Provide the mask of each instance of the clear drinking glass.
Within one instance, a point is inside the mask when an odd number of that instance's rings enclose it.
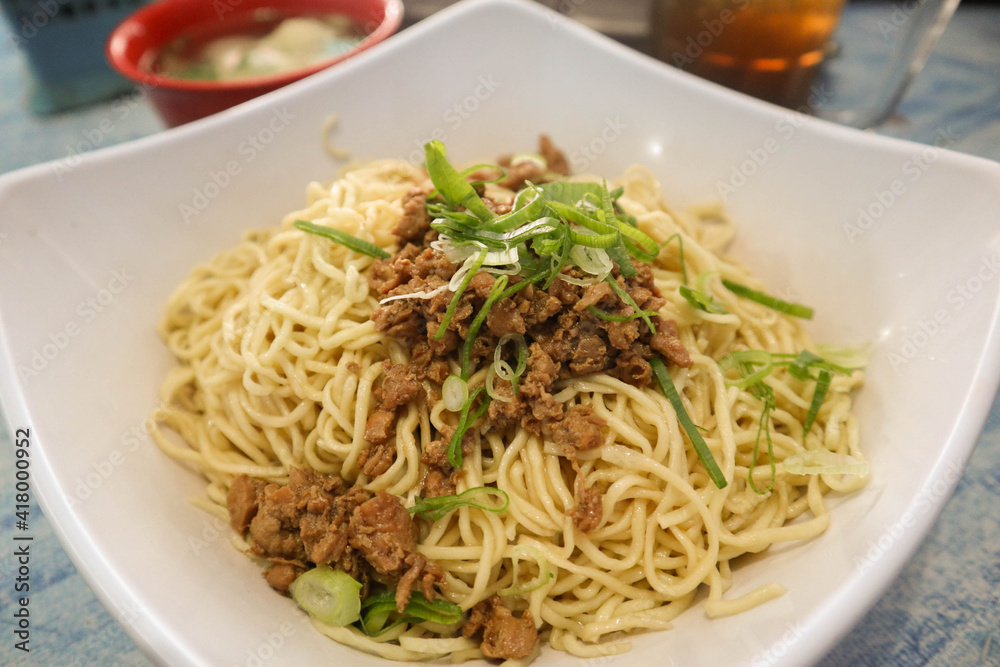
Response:
[[[677,67],[729,87],[783,106],[813,111],[808,104],[811,89],[823,61],[833,51],[831,38],[837,26],[845,0],[652,0],[651,47],[654,56]],[[904,34],[877,84],[877,88],[864,107],[830,114],[832,120],[862,128],[880,124],[889,116],[924,63],[960,0],[908,0],[911,7]]]

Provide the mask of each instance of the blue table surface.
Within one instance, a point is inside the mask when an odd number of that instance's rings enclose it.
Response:
[[[1000,404],[997,400],[964,476],[923,545],[885,595],[819,664],[823,667],[866,665],[904,665],[967,666],[1000,665]],[[14,516],[3,514],[0,536],[0,665],[150,665],[122,628],[128,616],[104,608],[77,571],[36,505],[31,508],[32,550],[31,653],[14,651],[14,580],[16,565],[11,538]],[[1000,161],[1000,7],[960,6],[923,71],[890,122],[876,130],[881,133],[932,144],[946,134],[951,149]],[[136,96],[50,117],[33,117],[26,102],[29,80],[26,65],[3,25],[0,38],[0,173],[162,131],[163,127],[145,101]],[[914,3],[849,6],[837,37],[841,48],[829,67],[838,96],[850,101],[855,84],[871,84],[873,73],[886,58],[886,28],[893,13]],[[14,456],[9,432],[0,420],[0,507],[14,507]],[[115,118],[111,132],[95,131],[109,117]]]

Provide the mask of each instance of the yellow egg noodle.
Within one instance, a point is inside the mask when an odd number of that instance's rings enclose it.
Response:
[[[736,229],[717,207],[676,211],[661,202],[660,184],[646,168],[630,167],[616,184],[624,188],[618,204],[662,247],[653,268],[656,285],[667,302],[659,314],[675,321],[693,367],[668,367],[689,416],[699,427],[728,484],[720,489],[711,481],[668,401],[654,384],[639,389],[603,373],[558,381],[553,394],[564,405],[587,404],[609,425],[603,446],[578,454],[586,486],[604,488],[602,522],[588,534],[577,529],[567,513],[576,503],[572,482],[561,471],[562,449],[524,428],[507,440],[484,423],[472,430],[480,444],[466,458],[458,491],[489,484],[509,494],[510,508],[500,515],[465,506],[436,521],[424,521],[417,550],[443,568],[447,585],[442,595],[465,610],[507,588],[540,577],[542,567],[555,574],[516,603],[531,612],[544,642],[582,658],[628,651],[630,631],[665,629],[707,589],[704,612],[713,617],[741,612],[784,592],[778,583],[736,599],[723,599],[733,582],[731,563],[742,554],[761,552],[773,543],[814,538],[830,525],[823,494],[855,491],[866,482],[866,475],[794,474],[785,471],[783,460],[807,450],[825,450],[863,462],[851,393],[863,383],[863,371],[835,375],[808,435],[802,433],[815,385],[777,367],[764,381],[776,397],[770,425],[776,471],[772,490],[759,494],[746,483],[762,414],[762,401],[750,391],[733,386],[717,362],[733,350],[755,350],[791,354],[816,348],[799,320],[725,290],[722,278],[763,289],[742,266],[721,253]],[[170,456],[188,463],[208,479],[206,508],[226,520],[226,490],[238,474],[285,484],[291,466],[304,466],[401,497],[408,508],[421,493],[423,448],[458,417],[440,401],[406,405],[396,427],[395,460],[385,472],[371,479],[360,470],[359,457],[368,446],[364,429],[384,360],[407,364],[408,349],[377,329],[370,317],[379,304],[365,275],[373,259],[291,226],[299,219],[337,228],[386,249],[395,246],[391,231],[402,214],[402,198],[415,187],[429,187],[427,172],[406,162],[385,160],[350,168],[331,185],[309,184],[307,206],[286,216],[280,226],[247,233],[241,243],[193,270],[169,299],[160,332],[178,363],[162,386],[162,406],[150,418],[154,440]],[[431,623],[400,625],[380,637],[369,637],[354,628],[314,624],[336,641],[394,660],[482,658],[477,643]],[[728,313],[711,313],[693,308],[677,291],[682,283],[674,234],[681,234],[687,272],[707,275],[705,289]],[[758,490],[770,487],[771,471],[767,449],[761,445],[753,473]],[[485,382],[485,366],[469,379],[470,388]]]

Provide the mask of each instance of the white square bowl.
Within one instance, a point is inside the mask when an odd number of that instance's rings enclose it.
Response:
[[[167,295],[195,264],[234,244],[244,230],[276,224],[285,212],[302,206],[306,182],[331,178],[338,167],[323,151],[318,132],[330,112],[340,116],[334,142],[358,158],[419,157],[426,139],[443,139],[458,162],[533,147],[538,132],[550,132],[577,167],[614,177],[631,163],[643,163],[661,178],[667,200],[685,205],[723,196],[742,233],[733,251],[778,293],[804,301],[818,310],[810,331],[821,341],[874,344],[867,384],[857,399],[864,449],[872,461],[872,481],[863,491],[834,503],[832,528],[814,541],[778,547],[740,568],[733,595],[776,580],[790,591],[777,600],[735,617],[708,621],[698,606],[682,616],[672,631],[638,635],[624,661],[638,665],[802,664],[817,660],[877,599],[918,545],[959,478],[996,393],[1000,369],[997,327],[1000,308],[1000,165],[838,127],[748,99],[663,66],[531,4],[506,0],[483,0],[458,5],[340,66],[209,119],[70,162],[43,165],[0,177],[0,397],[12,428],[31,426],[34,479],[44,508],[81,572],[155,662],[176,665],[383,663],[325,639],[311,629],[291,601],[273,594],[252,564],[228,545],[224,528],[186,502],[203,483],[155,449],[142,427],[171,359],[154,331]],[[578,659],[546,649],[538,664],[575,665]]]

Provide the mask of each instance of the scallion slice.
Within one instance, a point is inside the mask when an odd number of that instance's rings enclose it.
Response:
[[[785,472],[792,474],[812,475],[831,474],[849,474],[863,477],[869,475],[870,467],[867,461],[861,460],[847,454],[840,454],[824,449],[803,451],[788,457],[784,460],[783,465]]]
[[[794,317],[805,319],[811,319],[814,313],[813,309],[805,305],[788,302],[726,279],[722,279],[722,284],[736,295],[758,303],[772,309]]]
[[[467,383],[461,377],[454,375],[449,375],[445,380],[442,386],[442,397],[445,408],[452,412],[459,412],[467,401],[469,393]]]
[[[639,315],[647,325],[652,333],[656,334],[656,329],[649,315],[639,307],[632,297],[628,293],[617,281],[613,276],[609,275],[605,280],[619,296],[622,301],[633,308]]]
[[[691,419],[686,410],[663,360],[658,357],[653,357],[650,361],[653,373],[659,385],[662,392],[671,404],[683,429],[686,433],[694,448],[699,459],[705,467],[711,479],[719,489],[724,488],[727,482],[697,427]]]
[[[763,407],[753,448],[751,462],[748,468],[748,484],[755,493],[760,494],[769,493],[773,488],[776,477],[776,467],[773,449],[773,443],[770,433],[770,414],[776,405],[773,390],[762,382],[760,382],[750,388],[752,393],[763,401]],[[758,489],[754,480],[754,472],[758,456],[760,439],[762,432],[766,435],[769,465],[771,474],[768,487],[763,490]]]
[[[526,368],[528,347],[523,335],[514,333],[508,333],[503,335],[494,351],[494,368],[497,376],[511,383],[515,395],[518,395],[518,383]],[[509,365],[502,361],[501,356],[503,348],[507,342],[513,340],[516,345],[516,365],[512,371]]]
[[[486,222],[493,220],[496,216],[486,205],[476,192],[474,188],[447,160],[444,146],[439,140],[434,140],[425,144],[426,168],[433,184],[438,192],[448,204],[454,207],[463,206],[480,220]]]
[[[678,289],[681,296],[694,308],[710,314],[726,314],[729,312],[719,304],[712,296],[701,290],[694,290],[685,285],[681,285]]]
[[[463,407],[459,417],[459,421],[450,441],[447,453],[448,462],[456,469],[461,469],[463,461],[462,441],[466,432],[482,415],[489,408],[490,400],[483,387],[478,387],[470,396]],[[482,401],[479,407],[470,415],[471,405],[482,395]]]
[[[335,228],[319,225],[303,220],[296,220],[293,226],[302,231],[326,238],[353,251],[375,258],[384,259],[391,257],[390,253],[375,245]]]
[[[481,486],[469,489],[457,495],[448,495],[429,498],[418,498],[413,506],[408,509],[411,514],[419,514],[432,521],[436,521],[442,518],[452,511],[463,506],[475,507],[481,510],[499,514],[504,512],[508,509],[510,500],[507,494],[502,490],[492,487]],[[488,497],[494,497],[502,500],[502,504],[484,503],[480,500]]]
[[[820,371],[806,420],[803,426],[803,439],[808,433],[818,414],[820,408],[828,392],[832,377],[831,372],[825,369]]]
[[[512,563],[512,585],[496,592],[501,596],[520,596],[534,591],[541,587],[554,577],[555,573],[551,571],[548,561],[538,549],[530,545],[520,544],[514,547],[510,556]],[[523,584],[518,583],[520,566],[520,560],[534,560],[538,567],[538,574],[531,580]]]
[[[359,628],[369,636],[378,636],[403,623],[431,622],[443,625],[451,625],[462,621],[463,612],[459,606],[441,598],[430,601],[419,591],[414,591],[402,615],[398,615],[395,599],[395,591],[383,590],[369,596],[362,604],[363,613]],[[398,616],[389,624],[390,616]]]
[[[501,275],[495,280],[483,305],[472,322],[466,335],[463,347],[461,363],[462,375],[462,380],[468,380],[471,373],[471,356],[476,337],[494,303],[502,297],[509,280],[506,275]]]
[[[638,273],[629,256],[623,240],[621,231],[605,181],[601,190],[601,207],[598,211],[602,213],[606,224],[614,224],[618,237],[617,244],[607,249],[610,257],[618,264],[621,275],[626,278],[636,277]]]
[[[665,246],[675,239],[677,240],[679,251],[679,262],[681,266],[683,284],[688,285],[688,275],[687,273],[684,255],[683,239],[680,233],[676,233],[671,236],[664,242],[663,246]]]
[[[360,593],[362,585],[344,572],[323,566],[306,571],[297,577],[288,589],[296,603],[311,615],[323,623],[339,627],[356,622],[360,617],[361,604]]]
[[[605,312],[593,306],[588,306],[587,311],[591,314],[600,319],[613,322],[623,322],[646,317],[650,317],[659,315],[656,311],[650,311],[640,310],[636,311],[631,315],[618,315]]]
[[[772,355],[764,350],[747,350],[731,352],[719,361],[718,365],[721,372],[725,373],[733,369],[739,369],[741,378],[737,380],[726,380],[727,384],[743,389],[747,389],[762,382],[771,372],[774,365]],[[755,370],[754,366],[762,366]]]
[[[484,249],[476,256],[455,292],[442,320],[433,336],[435,340],[439,340],[443,337],[458,306],[462,295],[468,286],[474,276],[482,266],[487,254]]]

